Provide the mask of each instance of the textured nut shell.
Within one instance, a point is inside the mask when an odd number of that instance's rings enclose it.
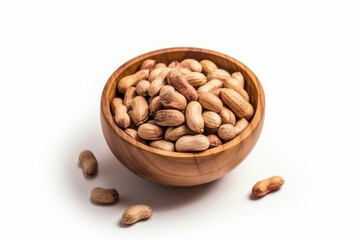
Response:
[[[115,109],[114,118],[116,123],[122,128],[124,129],[128,127],[129,127],[130,123],[131,123],[130,116],[128,115],[126,106],[122,105],[115,107]]]
[[[140,69],[151,69],[155,66],[156,62],[155,60],[151,59],[147,59],[145,60],[144,60],[140,67]]]
[[[125,105],[129,111],[130,107],[131,109],[131,104],[136,95],[136,87],[132,87],[128,88],[125,92],[124,96],[123,105]]]
[[[229,88],[234,90],[238,92],[245,100],[249,102],[249,96],[245,89],[243,89],[243,84],[242,84],[237,80],[233,78],[230,77],[225,80],[224,85],[225,88]]]
[[[206,136],[202,135],[195,135],[193,136],[187,135],[178,139],[175,144],[175,147],[178,152],[190,152],[203,151],[209,148],[210,144],[210,142],[208,138]]]
[[[197,91],[199,93],[205,92],[209,92],[214,89],[218,88],[222,88],[223,86],[223,82],[217,79],[213,79],[213,80],[208,81],[206,84],[198,88]]]
[[[163,138],[163,136],[164,132],[162,128],[154,124],[149,123],[145,123],[141,125],[140,125],[138,129],[138,136],[143,139],[146,140],[158,140]]]
[[[83,150],[79,155],[79,161],[84,173],[88,175],[93,175],[97,173],[98,163],[93,153],[89,150]]]
[[[184,124],[177,127],[170,127],[166,129],[165,135],[165,139],[172,141],[176,141],[177,140],[181,137],[185,135],[193,135],[197,134],[197,133],[191,130],[187,125]]]
[[[156,68],[163,68],[167,67],[167,65],[163,63],[158,63],[154,66],[154,70]]]
[[[158,140],[150,142],[149,146],[159,149],[166,150],[166,151],[170,151],[174,152],[175,150],[175,145],[172,141],[164,140]]]
[[[133,100],[131,104],[132,112],[130,116],[131,116],[131,119],[136,126],[138,126],[143,123],[148,119],[149,113],[149,107],[147,102],[145,98],[141,96],[136,96]]]
[[[207,83],[207,79],[205,75],[199,72],[191,72],[187,74],[186,73],[185,77],[188,83],[194,87],[194,88],[198,88],[198,87],[202,86]]]
[[[202,65],[197,60],[193,59],[183,59],[185,60],[181,61],[181,65],[186,68],[190,69],[192,71],[197,72],[201,72],[202,70]]]
[[[237,134],[240,134],[249,124],[249,122],[244,118],[242,118],[236,122],[235,126]]]
[[[121,98],[115,97],[111,102],[111,110],[114,115],[116,107],[121,105],[123,104],[123,100]]]
[[[155,113],[162,108],[162,104],[161,103],[160,98],[161,97],[157,96],[155,97],[150,101],[149,108],[150,114],[151,116],[155,116]]]
[[[279,176],[274,176],[269,178],[258,182],[253,186],[252,191],[252,195],[257,197],[261,197],[272,191],[277,189],[281,187],[284,183],[285,182],[283,178]]]
[[[91,198],[94,202],[102,204],[112,204],[118,202],[119,198],[119,196],[118,192],[114,189],[106,189],[99,187],[95,187],[91,192]]]
[[[150,82],[146,80],[142,80],[138,82],[136,86],[136,91],[137,95],[142,96],[148,96],[148,90],[150,86]]]
[[[217,132],[218,136],[222,139],[226,141],[231,140],[237,136],[238,134],[234,126],[230,124],[223,124],[218,128]]]
[[[194,87],[189,84],[186,80],[184,75],[179,72],[178,70],[174,69],[169,72],[167,76],[168,80],[168,82],[170,82],[174,88],[186,98],[188,102],[192,101],[196,101],[198,97],[198,94]]]
[[[218,69],[218,68],[215,63],[209,60],[205,59],[203,60],[201,60],[200,63],[203,69],[203,71],[206,75],[207,74],[214,71]]]
[[[156,125],[169,127],[172,126],[178,126],[182,125],[185,121],[185,117],[184,117],[183,113],[178,110],[172,109],[164,109],[156,112],[154,119]]]
[[[155,80],[158,75],[159,77],[159,74],[164,70],[161,68],[156,68],[154,69],[149,73],[148,80],[150,83],[154,81]]]
[[[182,110],[186,108],[187,102],[186,98],[181,94],[175,90],[175,88],[170,85],[166,85],[162,87],[159,94],[161,104],[166,108],[170,108],[180,110]]]
[[[142,204],[140,205],[135,205],[130,207],[125,210],[123,214],[120,223],[121,221],[121,224],[127,225],[135,223],[141,220],[147,219],[151,217],[152,215],[152,211],[151,207],[147,205]]]
[[[140,138],[138,134],[137,130],[130,128],[128,128],[123,131],[128,134],[131,137],[136,140],[145,144],[146,144],[146,141],[145,140]]]
[[[254,109],[252,105],[243,98],[239,93],[232,89],[227,88],[223,88],[221,91],[221,98],[226,105],[232,110],[235,115],[241,118],[242,117],[246,117],[244,118],[249,119],[252,117],[254,113]]]
[[[211,93],[203,92],[199,94],[198,100],[201,105],[204,109],[207,109],[213,111],[217,113],[221,112],[223,105],[222,101],[217,97]]]
[[[139,70],[139,71],[131,75],[129,75],[119,80],[117,87],[118,91],[121,93],[125,93],[125,92],[129,87],[134,86],[141,80],[149,78],[148,77],[149,73],[149,69],[142,69],[144,70]]]
[[[235,72],[233,73],[232,73],[231,77],[235,79],[239,82],[243,89],[245,84],[244,78],[241,72]]]
[[[162,87],[166,84],[166,77],[168,73],[171,69],[167,68],[163,68],[163,69],[159,75],[152,81],[149,87],[148,92],[149,96],[156,96],[159,92]]]
[[[186,108],[185,114],[186,118],[186,125],[193,131],[198,133],[202,133],[204,130],[204,121],[202,117],[202,108],[199,102],[194,101],[190,101],[192,102],[189,102]]]
[[[223,108],[219,114],[220,118],[221,116],[222,124],[232,124],[234,127],[236,123],[236,117],[234,113],[229,109],[225,107],[223,107]]]
[[[221,119],[219,115],[215,112],[211,111],[204,111],[202,114],[203,120],[204,118],[204,123],[205,127],[212,129],[217,128],[221,125]]]
[[[216,69],[216,70],[207,74],[207,77],[208,81],[213,79],[217,79],[223,81],[224,81],[231,76],[226,70],[222,69]]]

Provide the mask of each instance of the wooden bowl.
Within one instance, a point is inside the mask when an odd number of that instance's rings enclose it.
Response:
[[[265,102],[263,89],[259,81],[252,71],[239,61],[233,58],[218,52],[204,49],[179,47],[158,50],[147,53],[134,58],[122,65],[111,75],[104,88],[101,99],[101,123],[104,136],[109,147],[113,153],[125,167],[141,177],[160,184],[172,186],[193,186],[207,183],[218,179],[228,173],[240,164],[252,150],[258,139],[262,129],[264,118],[264,107]],[[153,148],[139,142],[127,135],[114,121],[111,113],[110,104],[111,100],[117,95],[117,84],[120,79],[125,76],[136,72],[144,60],[149,58],[167,64],[174,60],[180,61],[187,58],[193,58],[199,60],[208,59],[216,63],[218,67],[226,70],[231,73],[239,70],[243,74],[245,81],[245,88],[250,96],[250,100],[254,107],[255,113],[248,127],[238,136],[232,140],[222,145],[202,152],[196,153],[171,152]]]

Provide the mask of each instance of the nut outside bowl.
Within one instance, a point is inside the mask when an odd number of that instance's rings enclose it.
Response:
[[[124,166],[134,173],[143,178],[163,185],[174,186],[195,186],[211,182],[220,178],[228,173],[236,167],[244,160],[254,147],[260,135],[264,120],[265,101],[263,89],[260,82],[252,71],[241,62],[231,57],[221,53],[206,49],[183,47],[177,47],[158,50],[143,54],[128,61],[118,68],[110,77],[106,83],[101,96],[101,125],[105,139],[111,151]],[[125,133],[114,121],[111,112],[110,102],[117,94],[117,83],[123,77],[136,72],[139,68],[142,62],[147,59],[154,59],[158,62],[164,62],[166,65],[175,60],[180,61],[187,58],[191,58],[199,60],[206,59],[213,61],[218,67],[226,70],[231,73],[239,71],[243,74],[245,82],[245,88],[250,96],[250,100],[255,110],[254,116],[251,120],[249,125],[242,133],[232,140],[217,147],[201,152],[194,153],[172,152],[156,149],[137,141]]]

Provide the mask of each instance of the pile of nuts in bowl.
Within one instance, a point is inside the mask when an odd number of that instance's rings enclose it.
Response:
[[[116,123],[129,135],[135,139],[152,147],[168,151],[187,152],[197,152],[206,150],[220,145],[231,140],[241,133],[248,126],[255,110],[250,102],[249,96],[244,87],[244,76],[239,72],[230,73],[223,69],[218,68],[214,62],[206,59],[199,61],[192,59],[185,59],[181,62],[173,60],[170,64],[158,63],[152,59],[146,59],[141,65],[139,70],[135,73],[124,77],[120,79],[117,86],[118,94],[111,102],[111,109]]]

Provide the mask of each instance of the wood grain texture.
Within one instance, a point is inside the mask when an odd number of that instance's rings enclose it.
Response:
[[[246,157],[254,147],[260,135],[264,120],[265,99],[263,90],[261,84],[252,71],[239,61],[221,53],[209,50],[196,48],[179,47],[175,48],[162,49],[144,54],[134,58],[121,66],[111,75],[104,88],[101,99],[101,123],[104,136],[109,147],[113,153],[121,163],[134,173],[146,179],[160,184],[172,186],[193,186],[207,183],[218,179],[228,173],[240,164]],[[198,60],[207,59],[213,61],[218,67],[226,70],[231,73],[239,71],[243,74],[245,82],[245,89],[249,92],[250,100],[254,107],[255,113],[249,125],[241,134],[231,141],[217,147],[198,153],[191,153],[171,152],[150,147],[133,139],[120,128],[116,124],[113,119],[110,105],[111,101],[116,95],[116,87],[119,80],[126,75],[134,73],[139,69],[143,61],[148,58],[154,59],[158,62],[163,62],[167,64],[174,60],[181,61],[187,58],[193,58]]]

